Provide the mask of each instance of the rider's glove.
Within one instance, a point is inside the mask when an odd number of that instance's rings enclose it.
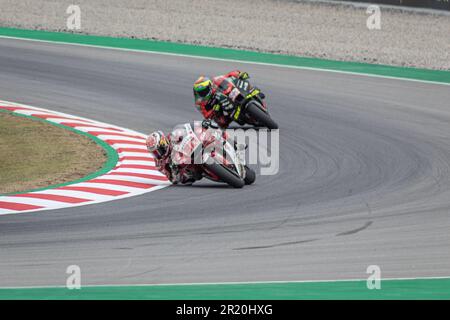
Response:
[[[180,174],[178,165],[172,163],[170,164],[169,165],[170,171],[170,175],[169,179],[172,183],[176,184],[179,182],[180,178]]]
[[[228,112],[232,111],[234,107],[232,103],[228,100],[227,100],[222,103],[222,108],[223,110]]]
[[[204,119],[202,122],[202,127],[205,129],[211,128],[216,129],[220,128],[219,127],[218,125],[214,120],[210,119]]]
[[[246,80],[250,78],[249,74],[246,72],[240,72],[238,77],[240,78],[238,79]]]
[[[178,173],[179,169],[177,164],[171,163],[169,165],[170,170],[172,174],[172,175],[176,175]]]
[[[220,104],[223,110],[228,112],[232,110],[234,106],[233,105],[230,101],[228,97],[224,95],[222,95],[218,97],[219,104]]]

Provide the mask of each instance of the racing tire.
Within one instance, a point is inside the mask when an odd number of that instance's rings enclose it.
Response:
[[[221,165],[216,163],[214,164],[205,164],[206,167],[207,165],[207,169],[213,173],[222,181],[235,188],[241,188],[245,185],[245,181]]]
[[[246,111],[249,116],[254,119],[262,126],[266,127],[271,130],[278,129],[278,124],[271,118],[269,114],[264,111],[253,101],[250,101],[247,106]]]
[[[245,180],[244,178],[245,185],[250,185],[254,183],[255,182],[256,176],[255,171],[247,166],[245,166],[246,173]]]

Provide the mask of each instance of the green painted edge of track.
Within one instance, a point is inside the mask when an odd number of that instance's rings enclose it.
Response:
[[[266,53],[242,50],[195,45],[142,39],[119,38],[72,33],[43,31],[39,30],[30,30],[1,27],[0,32],[0,37],[6,37],[42,41],[113,48],[117,49],[132,50],[208,58],[241,62],[256,63],[308,69],[325,70],[339,72],[361,74],[391,78],[397,78],[446,84],[450,84],[450,71],[440,70],[434,70],[353,62],[327,60],[323,59]]]
[[[157,285],[113,286],[88,286],[70,290],[64,287],[22,288],[16,288],[0,289],[0,299],[5,300],[25,299],[38,300],[96,300],[100,299],[113,300],[138,300],[142,299],[149,300],[228,300],[232,299],[243,300],[276,300],[280,299],[293,300],[325,300],[329,299],[338,300],[350,299],[365,300],[402,300],[407,299],[450,300],[450,278],[422,278],[424,279],[386,280],[381,280],[381,289],[368,289],[366,280],[303,282],[295,282],[216,284]]]

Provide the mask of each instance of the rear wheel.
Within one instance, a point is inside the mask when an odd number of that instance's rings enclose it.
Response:
[[[252,118],[256,120],[259,124],[272,130],[273,129],[278,129],[278,124],[271,118],[269,114],[265,112],[253,101],[252,101],[248,103],[246,110],[247,114]]]
[[[222,181],[226,183],[235,188],[241,188],[245,185],[245,181],[236,175],[231,172],[231,171],[219,164],[215,163],[216,164],[205,164],[205,165],[209,171],[210,171],[214,174]]]

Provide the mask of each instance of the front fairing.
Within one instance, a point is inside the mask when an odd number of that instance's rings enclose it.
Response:
[[[188,122],[187,124],[177,125],[171,133],[172,151],[171,158],[172,156],[172,162],[178,165],[184,165],[193,164],[193,157],[194,153],[202,144],[191,125]]]

